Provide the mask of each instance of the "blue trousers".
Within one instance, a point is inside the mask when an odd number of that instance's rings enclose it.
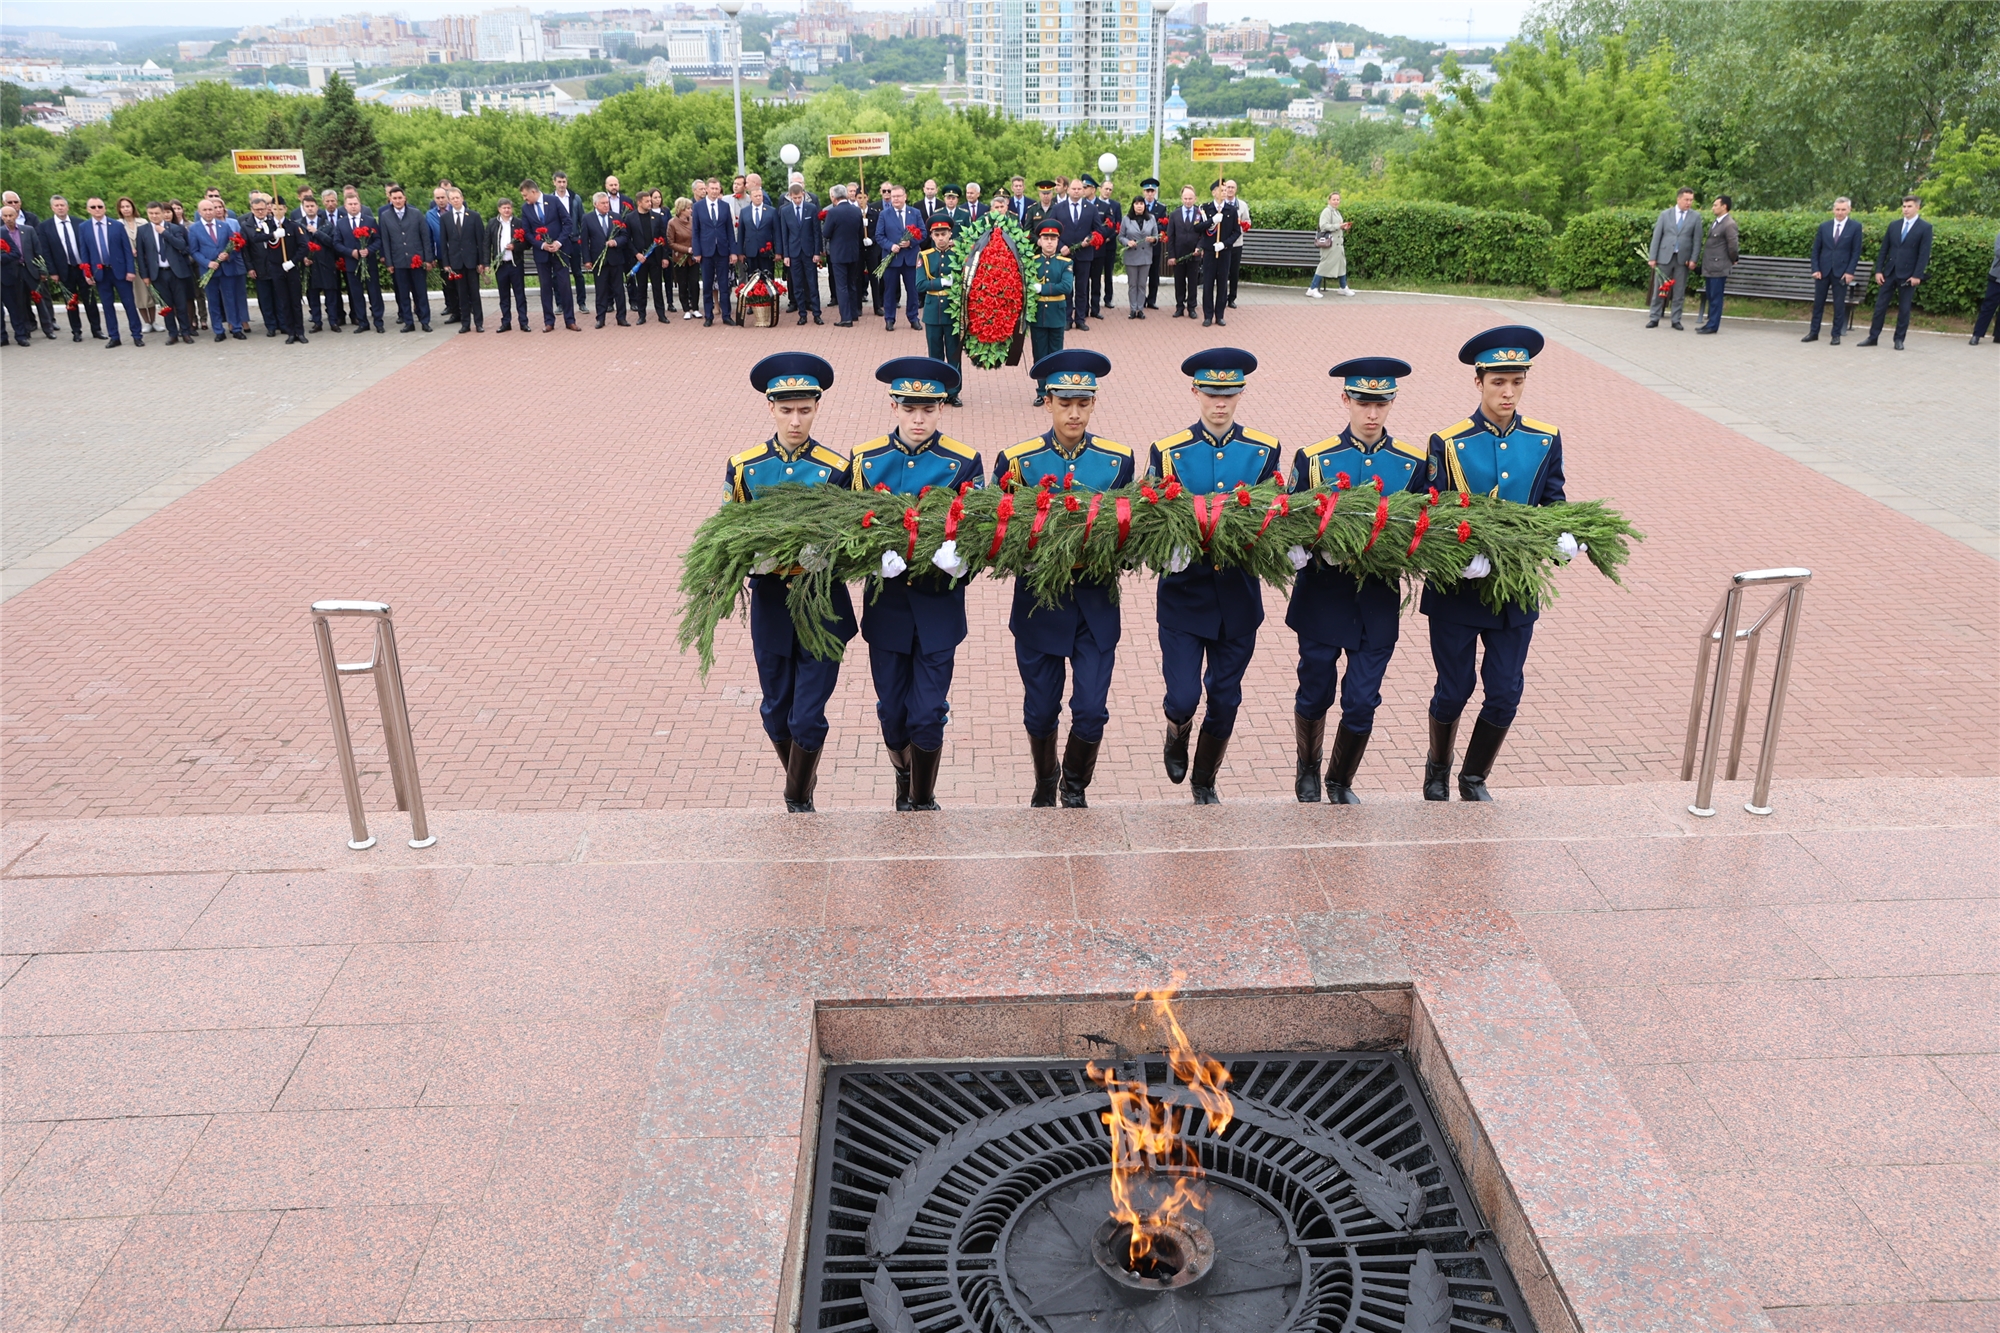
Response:
[[[499,297],[501,325],[507,325],[510,321],[510,300],[517,309],[520,326],[525,329],[529,327],[529,317],[525,289],[525,272],[519,264],[496,266],[496,289]]]
[[[107,334],[112,341],[119,338],[117,323],[117,304],[122,301],[131,335],[135,342],[141,339],[144,329],[137,312],[131,283],[123,278],[115,277],[107,270],[98,276],[97,287],[103,308]]]
[[[428,325],[432,317],[428,291],[428,271],[403,265],[393,269],[394,292],[397,308],[398,322],[407,326],[417,321]]]
[[[1162,625],[1159,632],[1166,689],[1162,705],[1168,719],[1178,724],[1192,719],[1206,689],[1207,709],[1201,730],[1221,738],[1230,737],[1242,699],[1242,678],[1255,651],[1256,636],[1206,638]]]
[[[566,263],[560,256],[550,257],[548,251],[538,251],[536,261],[538,282],[545,327],[554,327],[556,308],[559,302],[566,324],[575,322],[575,309]]]
[[[1705,281],[1708,308],[1706,326],[1712,330],[1719,330],[1723,309],[1726,278],[1708,277]]]
[[[1533,622],[1506,629],[1484,628],[1457,623],[1434,616],[1430,618],[1430,641],[1437,679],[1430,710],[1431,717],[1448,722],[1457,720],[1475,689],[1475,651],[1483,642],[1486,654],[1477,674],[1485,692],[1479,718],[1498,727],[1511,726],[1524,692],[1526,661],[1534,629]]]
[[[207,288],[211,325],[215,332],[220,333],[226,328],[237,331],[245,329],[248,321],[246,274],[231,275],[217,271],[209,280]]]
[[[706,321],[715,316],[715,303],[719,301],[721,315],[725,322],[731,319],[730,277],[730,261],[728,255],[707,255],[700,258],[702,297],[702,315]]]
[[[1016,641],[1016,660],[1024,684],[1023,719],[1026,730],[1033,736],[1053,735],[1060,721],[1066,666],[1074,673],[1070,700],[1071,736],[1086,742],[1100,742],[1108,719],[1108,695],[1115,664],[1115,647],[1106,650],[1095,644],[1087,625],[1080,625],[1071,657],[1036,652]]]
[[[1344,649],[1303,638],[1299,639],[1298,688],[1295,697],[1295,713],[1308,720],[1320,719],[1332,708],[1338,685],[1341,708],[1341,725],[1353,732],[1370,732],[1373,727],[1374,716],[1381,699],[1380,687],[1394,652],[1394,644],[1384,648]],[[1344,650],[1349,661],[1344,684],[1339,677],[1339,660]]]
[[[869,645],[870,668],[877,696],[877,712],[886,747],[896,750],[912,744],[930,752],[942,747],[957,645],[939,650],[902,653]]]
[[[912,325],[920,324],[921,317],[921,297],[917,284],[917,268],[913,265],[891,266],[884,274],[883,310],[887,326],[894,328],[898,303],[897,293],[899,286],[906,292],[904,302],[907,320]]]
[[[790,740],[808,750],[822,750],[829,730],[825,709],[838,683],[840,662],[814,657],[795,647],[792,653],[781,655],[759,652],[755,654],[762,691],[761,716],[766,733],[775,741]]]

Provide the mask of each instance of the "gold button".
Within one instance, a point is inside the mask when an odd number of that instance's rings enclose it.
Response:
[[[1369,466],[1373,466],[1373,458],[1365,459],[1365,465]]]
[[[907,464],[907,466],[913,468],[915,464],[914,465],[914,460],[910,460]]]
[[[1216,453],[1216,458],[1221,459],[1225,457],[1224,452],[1219,449]]]

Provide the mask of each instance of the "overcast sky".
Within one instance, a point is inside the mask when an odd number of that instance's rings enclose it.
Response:
[[[9,0],[0,14],[7,28],[162,25],[235,27],[255,22],[274,23],[289,15],[312,17],[348,12],[396,12],[415,20],[492,8],[504,0],[417,0],[413,3],[369,3],[365,0],[309,0],[307,4],[263,3],[236,0]],[[1356,23],[1380,32],[1436,40],[1465,40],[1469,25],[1474,41],[1502,41],[1516,32],[1529,0],[1463,0],[1459,3],[1323,0],[1210,0],[1210,21],[1232,21],[1241,17],[1267,18],[1275,22],[1327,19]],[[929,9],[928,0],[857,0],[856,8],[887,10]],[[575,12],[590,7],[585,3],[563,4],[561,8]],[[547,3],[525,0],[538,13],[551,7]],[[791,9],[797,6],[767,1],[768,9]],[[638,8],[649,0],[625,0]]]

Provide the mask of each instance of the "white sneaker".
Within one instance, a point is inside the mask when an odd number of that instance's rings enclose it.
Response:
[[[1344,296],[1355,297],[1359,295],[1358,289],[1354,289],[1350,287],[1343,287],[1339,289]]]
[[[684,311],[684,320],[691,320],[695,317],[694,312],[690,311]]]
[[[1323,299],[1324,295],[1324,290],[1317,288],[1308,288],[1306,292],[1307,296],[1314,299]]]

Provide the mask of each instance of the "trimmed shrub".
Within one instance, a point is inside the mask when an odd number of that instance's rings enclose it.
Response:
[[[1441,283],[1476,283],[1546,288],[1553,237],[1548,221],[1535,215],[1425,202],[1358,200],[1343,205],[1342,217],[1352,224],[1345,246],[1350,274],[1366,278]],[[1316,231],[1323,200],[1252,200],[1253,228]],[[1295,277],[1304,270],[1283,269],[1270,272]]]

